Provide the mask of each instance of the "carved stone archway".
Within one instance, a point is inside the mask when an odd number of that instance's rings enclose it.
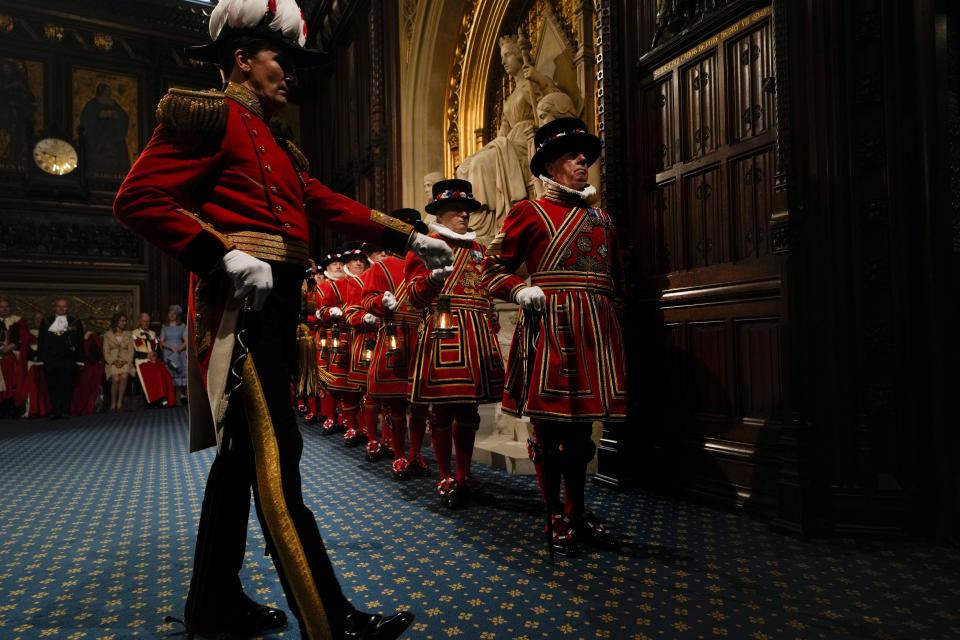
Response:
[[[456,41],[464,15],[462,3],[445,0],[400,0],[400,9],[401,147],[403,186],[403,205],[421,210],[426,202],[424,198],[423,179],[428,173],[444,172],[445,136],[444,126],[445,120],[444,111],[451,61],[455,56]]]
[[[499,65],[498,39],[500,35],[515,34],[520,25],[533,41],[535,58],[538,37],[549,20],[571,55],[575,80],[584,102],[581,116],[591,129],[597,129],[596,35],[593,23],[593,2],[571,0],[464,0],[460,2],[445,0],[400,0],[401,90],[403,205],[422,209],[424,202],[423,179],[428,173],[441,172],[447,177],[454,177],[457,164],[484,144],[496,110],[491,108],[491,102],[503,98],[496,88],[505,81]],[[590,180],[599,186],[599,169],[596,165]]]

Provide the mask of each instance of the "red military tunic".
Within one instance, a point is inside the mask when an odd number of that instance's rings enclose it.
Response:
[[[404,272],[405,261],[399,257],[389,256],[371,267],[367,274],[362,296],[365,311],[382,318],[384,325],[378,333],[376,345],[368,376],[368,395],[377,398],[407,398],[410,394],[410,375],[411,355],[416,352],[418,330],[424,313],[410,304]],[[397,300],[398,306],[392,311],[383,306],[383,293],[389,290]]]
[[[328,320],[331,328],[331,336],[328,340],[328,353],[327,366],[325,372],[321,374],[325,385],[328,389],[344,392],[358,392],[362,389],[358,385],[349,381],[351,349],[350,328],[345,318],[336,319],[330,318],[330,309],[336,307],[344,311],[349,301],[350,289],[349,276],[329,283],[329,289],[323,286],[323,293],[319,309],[322,320]],[[338,332],[339,347],[335,350],[333,344],[333,333]]]
[[[216,337],[234,334],[220,323],[229,307],[229,288],[224,280],[199,279],[212,271],[226,252],[235,248],[261,259],[305,265],[308,259],[309,221],[388,247],[404,247],[412,227],[332,191],[310,175],[306,160],[292,144],[273,138],[257,96],[241,85],[230,83],[224,92],[186,92],[174,89],[163,98],[156,112],[161,123],[119,189],[114,208],[117,217],[156,246],[182,261],[192,271],[189,323],[192,340],[191,357],[196,357],[201,378],[199,387],[190,388],[205,391],[215,404],[223,389],[207,389],[208,384],[225,387],[225,376],[211,383],[207,378]],[[218,351],[217,375],[228,367],[229,347]],[[194,450],[214,443],[201,436],[191,445]],[[192,411],[199,404],[191,401],[191,422],[205,419]],[[224,414],[223,409],[211,406],[213,422]]]
[[[627,388],[622,331],[614,308],[613,293],[621,275],[617,243],[609,216],[601,209],[588,209],[578,198],[576,205],[559,194],[515,205],[508,214],[483,263],[483,281],[493,295],[511,302],[526,283],[513,273],[524,263],[534,284],[545,292],[546,304],[533,352],[529,351],[533,337],[527,314],[522,314],[513,338],[502,408],[506,413],[559,421],[623,420],[627,411]]]
[[[326,385],[329,362],[330,328],[332,322],[329,316],[329,307],[324,307],[324,299],[331,299],[332,294],[332,280],[326,280],[315,287],[311,294],[314,307],[314,314],[311,326],[313,328],[316,346],[316,357],[321,384]]]
[[[348,278],[346,306],[343,310],[345,319],[350,328],[350,356],[348,381],[365,390],[367,386],[367,381],[370,361],[364,358],[364,352],[369,347],[371,357],[376,338],[377,328],[363,322],[363,316],[367,313],[362,304],[362,294],[368,271],[362,274]]]
[[[428,307],[435,313],[437,296],[444,295],[450,296],[453,338],[435,339],[433,313],[427,315],[419,333],[417,348],[412,370],[411,402],[441,404],[498,402],[502,394],[504,379],[503,361],[493,326],[493,309],[488,291],[480,282],[480,268],[485,248],[475,241],[457,239],[436,233],[431,236],[445,240],[454,251],[453,272],[439,289],[428,280],[430,271],[419,257],[408,253],[405,265],[405,275],[411,303],[417,307]]]

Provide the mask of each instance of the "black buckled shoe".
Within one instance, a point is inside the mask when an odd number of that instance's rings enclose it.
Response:
[[[586,510],[583,516],[583,525],[578,530],[578,536],[581,541],[589,545],[600,549],[614,551],[618,550],[620,545],[616,537],[612,535],[607,528],[604,522],[597,517],[593,512]]]
[[[576,557],[580,555],[580,551],[577,541],[576,531],[571,525],[569,519],[564,515],[560,513],[556,513],[552,515],[552,538],[551,543],[554,553],[568,557]]]
[[[391,469],[394,480],[405,481],[410,478],[409,464],[406,458],[401,457],[394,460]]]
[[[329,436],[334,434],[338,432],[340,428],[336,423],[334,418],[328,418],[323,421],[321,431],[322,436]]]
[[[365,457],[368,462],[376,462],[383,456],[384,450],[380,443],[376,441],[367,441],[366,448]]]
[[[458,484],[454,477],[450,476],[441,480],[438,484],[437,489],[438,499],[441,504],[451,509],[456,509],[463,506],[466,497],[464,489]]]
[[[388,616],[384,616],[356,611],[347,616],[344,626],[343,640],[394,640],[399,637],[414,619],[414,615],[407,611],[401,611]]]
[[[365,443],[367,439],[366,435],[353,428],[349,428],[344,434],[344,445],[348,448],[352,448]]]
[[[426,462],[420,454],[417,455],[409,459],[409,471],[411,476],[422,477],[431,477],[432,475],[428,467]]]
[[[243,610],[226,613],[220,613],[215,617],[200,619],[186,625],[190,634],[217,640],[223,639],[253,637],[262,635],[266,631],[282,628],[287,625],[287,617],[284,611],[248,600],[249,604],[245,604]]]

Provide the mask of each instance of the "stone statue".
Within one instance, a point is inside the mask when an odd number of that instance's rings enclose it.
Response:
[[[422,211],[425,204],[429,202],[432,198],[432,188],[434,183],[445,179],[444,173],[440,171],[433,171],[426,174],[423,179],[424,197],[421,203],[418,203],[415,208]],[[423,222],[429,226],[435,221],[435,217],[426,212],[423,218]]]
[[[423,203],[416,208],[422,209],[423,204],[424,205],[432,199],[432,188],[434,183],[445,179],[443,172],[439,171],[434,171],[426,174],[423,179],[424,198]]]
[[[471,225],[477,234],[478,239],[488,244],[498,230],[506,214],[517,202],[536,195],[536,186],[529,170],[529,159],[532,153],[534,135],[538,127],[537,104],[542,97],[558,90],[554,81],[538,71],[530,62],[529,46],[524,37],[511,35],[499,38],[501,59],[505,70],[514,80],[515,88],[504,102],[500,129],[496,138],[467,158],[457,169],[457,177],[472,182],[475,198],[485,206],[471,216]]]
[[[571,97],[562,91],[553,91],[543,96],[537,103],[537,115],[540,127],[547,122],[560,118],[575,117],[579,115]]]

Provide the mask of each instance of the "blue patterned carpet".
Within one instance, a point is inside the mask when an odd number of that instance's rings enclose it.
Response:
[[[434,506],[431,480],[390,481],[388,461],[366,464],[359,449],[345,450],[339,437],[327,439],[308,427],[303,464],[306,500],[316,513],[348,597],[359,607],[381,612],[410,607],[418,616],[406,637],[422,639],[651,638],[960,638],[960,554],[955,550],[892,541],[832,540],[807,542],[786,538],[749,519],[662,497],[619,493],[588,486],[588,499],[625,542],[622,553],[592,552],[550,567],[541,548],[539,505],[534,480],[480,467],[477,473],[501,499],[492,507],[449,513]],[[0,635],[1,639],[64,638],[70,639],[181,638],[179,625],[164,624],[163,615],[181,615],[185,597],[203,485],[212,451],[191,455],[186,451],[186,413],[181,409],[79,418],[64,422],[0,421]],[[285,607],[280,586],[254,519],[251,523],[244,582],[250,595],[261,601]],[[299,638],[295,626],[272,637]]]

